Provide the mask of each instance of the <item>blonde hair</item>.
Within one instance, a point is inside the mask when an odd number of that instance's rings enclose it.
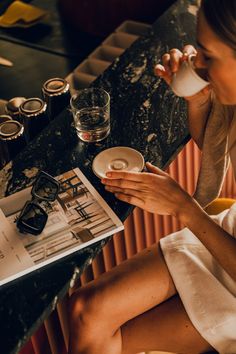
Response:
[[[201,0],[201,8],[207,21],[207,22],[212,29],[218,36],[225,43],[232,49],[236,56],[236,0]]]
[[[201,0],[201,9],[208,24],[221,40],[231,48],[236,58],[236,0]],[[230,127],[236,110],[236,106],[223,106],[223,115],[222,124],[220,128],[216,137],[216,145],[220,144],[227,136],[229,133]],[[235,140],[228,148],[227,153],[235,146],[236,142],[236,137]]]
[[[220,145],[226,138],[228,141],[228,136],[230,131],[231,125],[233,122],[234,115],[236,119],[236,107],[232,105],[231,106],[227,105],[221,105],[220,116],[220,127],[217,132],[215,138],[215,145],[216,147]],[[236,144],[236,137],[233,142],[229,145],[227,145],[227,148],[225,153],[221,158],[216,161],[216,164],[222,160],[225,156],[229,154],[231,150]]]

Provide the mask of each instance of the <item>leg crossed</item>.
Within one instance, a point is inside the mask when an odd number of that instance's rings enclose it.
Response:
[[[124,324],[121,329],[122,337],[122,354],[134,354],[139,352],[156,350],[160,351],[187,354],[194,354],[205,353],[212,349],[210,345],[205,340],[197,331],[191,322],[178,295],[176,295],[141,315],[140,315]]]
[[[70,323],[70,343],[69,345],[71,354],[121,354],[121,339],[120,328],[124,323],[148,310],[177,293],[162,254],[159,245],[153,245],[98,278],[80,289],[72,295],[71,300]]]
[[[178,344],[175,333],[186,335],[186,340],[200,342],[200,348],[209,347],[192,325],[179,299],[174,297],[176,290],[165,262],[159,245],[153,245],[91,282],[74,293],[71,298],[70,317],[70,333],[69,354],[128,354],[150,349],[171,350]],[[184,350],[184,341],[180,340]],[[179,332],[174,330],[178,329],[183,328]],[[191,340],[191,333],[195,334]]]

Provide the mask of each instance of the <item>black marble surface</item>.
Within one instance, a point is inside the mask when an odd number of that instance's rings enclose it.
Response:
[[[61,113],[41,135],[0,172],[1,197],[11,194],[31,184],[39,169],[43,169],[53,175],[57,175],[74,167],[79,167],[107,201],[120,218],[124,220],[132,210],[131,206],[118,201],[104,190],[99,180],[93,174],[91,170],[91,163],[94,156],[100,151],[108,147],[121,145],[133,147],[141,152],[147,160],[164,169],[189,139],[186,118],[186,107],[183,100],[174,96],[167,86],[153,74],[153,66],[160,61],[163,54],[169,49],[175,47],[181,48],[186,43],[194,43],[195,16],[197,8],[197,0],[179,0],[160,18],[156,21],[151,30],[145,37],[140,38],[99,77],[92,85],[104,87],[111,94],[111,117],[112,127],[111,134],[102,144],[88,144],[78,141],[69,110]],[[64,296],[74,280],[103,246],[106,241],[102,241],[92,247],[86,248],[69,257],[8,284],[0,288],[0,325],[1,353],[16,353],[54,308],[58,300]]]

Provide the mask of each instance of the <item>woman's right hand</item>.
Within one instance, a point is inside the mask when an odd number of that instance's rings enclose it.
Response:
[[[182,52],[178,49],[174,48],[169,51],[169,53],[165,53],[162,57],[162,64],[157,64],[154,69],[155,75],[160,77],[164,79],[167,84],[170,85],[174,74],[179,70],[179,68],[183,61],[187,61],[189,56],[193,54],[197,55],[197,50],[191,45],[185,45]],[[187,101],[203,101],[209,98],[210,88],[210,84],[198,93],[192,96],[184,97]]]

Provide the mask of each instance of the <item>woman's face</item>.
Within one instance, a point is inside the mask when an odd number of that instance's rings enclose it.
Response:
[[[231,105],[236,105],[236,55],[231,48],[222,41],[213,31],[207,22],[202,11],[199,11],[197,30],[198,53],[195,62],[197,68],[205,69],[207,73],[207,78],[211,85],[218,99],[222,104]]]

